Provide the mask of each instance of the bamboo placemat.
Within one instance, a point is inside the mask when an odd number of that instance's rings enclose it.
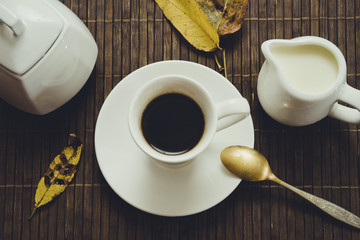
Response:
[[[216,70],[213,54],[200,52],[191,47],[165,18],[153,0],[64,0],[64,4],[73,10],[88,27],[95,38],[99,48],[99,54],[95,68],[86,85],[70,102],[56,111],[46,116],[34,116],[18,111],[3,101],[0,102],[0,239],[212,239],[360,239],[360,232],[340,223],[285,189],[268,182],[255,183],[243,182],[226,200],[206,211],[192,216],[171,218],[155,216],[133,208],[114,193],[103,178],[96,161],[93,136],[97,116],[102,105],[111,90],[125,76],[144,65],[161,60],[180,59],[200,63]],[[265,40],[273,38],[290,38],[306,35],[320,36],[330,40],[340,48],[346,58],[348,83],[360,90],[360,0],[249,0],[248,12],[241,30],[225,41],[228,77],[250,104],[255,130],[255,148],[267,156],[274,173],[281,179],[306,191],[336,203],[360,216],[360,165],[360,131],[358,125],[348,124],[329,118],[305,127],[287,127],[272,120],[263,110],[258,100],[256,89],[258,73],[264,60],[260,47]],[[26,220],[31,212],[37,183],[55,155],[59,153],[67,141],[67,134],[75,132],[84,141],[85,147],[76,177],[63,194],[47,206],[40,209],[31,221]]]

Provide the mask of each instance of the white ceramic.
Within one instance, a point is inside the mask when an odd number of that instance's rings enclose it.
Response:
[[[346,63],[343,54],[334,44],[327,40],[319,37],[309,36],[305,36],[288,40],[277,39],[269,40],[263,43],[261,49],[266,59],[259,73],[257,90],[260,102],[265,111],[275,120],[284,124],[292,126],[302,126],[311,124],[316,122],[327,116],[330,116],[343,121],[356,124],[360,123],[360,91],[349,86],[346,82]],[[347,107],[338,102],[349,104],[354,107]]]
[[[98,49],[93,37],[81,20],[69,9],[58,0],[0,0],[0,97],[12,105],[24,111],[34,114],[46,114],[56,109],[68,101],[80,90],[87,80],[94,66],[97,57]]]
[[[130,204],[149,213],[165,216],[181,216],[193,214],[209,209],[223,200],[238,186],[240,180],[226,170],[220,161],[220,151],[230,145],[237,145],[254,146],[254,129],[250,115],[243,120],[221,131],[217,132],[208,147],[192,161],[182,167],[170,168],[158,163],[138,148],[132,138],[128,126],[128,112],[130,103],[135,93],[145,84],[152,79],[169,74],[178,74],[193,79],[206,88],[216,103],[241,96],[237,89],[225,78],[213,70],[196,63],[181,61],[166,61],[148,65],[137,70],[127,76],[114,88],[106,99],[100,111],[95,128],[95,147],[98,164],[104,177],[114,191],[122,198]]]
[[[214,100],[205,87],[192,78],[179,75],[170,74],[172,75],[164,75],[151,80],[136,92],[132,100],[130,105],[128,117],[129,130],[135,142],[139,147],[142,150],[151,157],[158,160],[162,163],[174,165],[185,163],[193,159],[206,149],[212,140],[216,132],[228,127],[242,120],[250,114],[250,108],[246,99],[242,97],[238,97],[215,104]],[[181,154],[169,155],[159,152],[149,145],[142,132],[141,121],[144,111],[148,104],[155,98],[166,93],[178,93],[186,95],[194,100],[198,103],[204,114],[205,126],[203,134],[196,146],[189,151]],[[218,120],[231,116],[232,120],[225,126],[218,126]]]

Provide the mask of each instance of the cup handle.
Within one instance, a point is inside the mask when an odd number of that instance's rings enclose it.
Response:
[[[226,100],[222,102],[216,104],[217,114],[218,118],[218,122],[216,131],[219,131],[231,126],[247,117],[250,113],[250,108],[249,104],[245,98],[233,98],[235,99]]]
[[[10,28],[13,32],[17,36],[23,33],[25,29],[25,26],[22,20],[20,19],[7,8],[4,5],[0,4],[0,22],[2,22]]]
[[[339,104],[341,103],[336,102],[332,107],[330,110],[329,115],[330,116],[339,120],[341,120],[350,123],[359,124],[360,122],[360,91],[346,84],[342,89],[341,92],[339,99],[337,99],[341,101],[352,106],[353,107],[349,107]]]

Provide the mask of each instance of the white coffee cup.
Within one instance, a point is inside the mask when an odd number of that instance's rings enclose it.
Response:
[[[346,63],[343,54],[334,44],[327,40],[319,37],[308,36],[288,40],[278,39],[269,40],[263,43],[261,49],[266,59],[259,73],[257,90],[260,102],[265,111],[274,119],[281,123],[292,126],[302,126],[312,124],[328,116],[350,123],[360,123],[360,91],[350,86],[346,83]],[[353,107],[347,107],[338,102],[348,104]]]
[[[142,151],[159,162],[169,165],[175,165],[187,162],[193,159],[205,150],[212,140],[216,132],[228,127],[240,121],[248,116],[250,112],[250,108],[246,99],[241,97],[227,100],[216,104],[206,88],[193,79],[179,75],[165,75],[158,78],[152,79],[140,89],[136,93],[133,98],[129,107],[128,122],[130,132],[135,142]],[[185,95],[195,101],[201,109],[204,117],[204,128],[202,136],[195,146],[190,150],[180,154],[174,154],[170,155],[161,152],[152,147],[145,138],[142,129],[142,120],[143,114],[150,102],[158,97],[170,93],[177,93]],[[218,121],[224,118],[228,121]]]

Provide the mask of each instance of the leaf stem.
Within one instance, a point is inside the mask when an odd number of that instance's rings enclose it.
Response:
[[[30,216],[28,219],[30,221],[34,214],[35,214],[37,207],[34,207]]]
[[[224,68],[223,66],[224,72],[225,79],[226,77],[228,80],[227,72],[226,63],[226,59],[225,48],[222,50],[223,60],[223,64]]]
[[[215,52],[214,55],[215,61],[219,70],[219,72],[224,72],[224,75],[226,79],[227,77],[226,61],[226,58],[225,49],[221,49],[222,51],[222,57],[223,65],[221,65]]]
[[[219,70],[219,72],[223,71],[223,67],[221,65],[218,60],[218,58],[215,52],[214,55],[215,61]]]

